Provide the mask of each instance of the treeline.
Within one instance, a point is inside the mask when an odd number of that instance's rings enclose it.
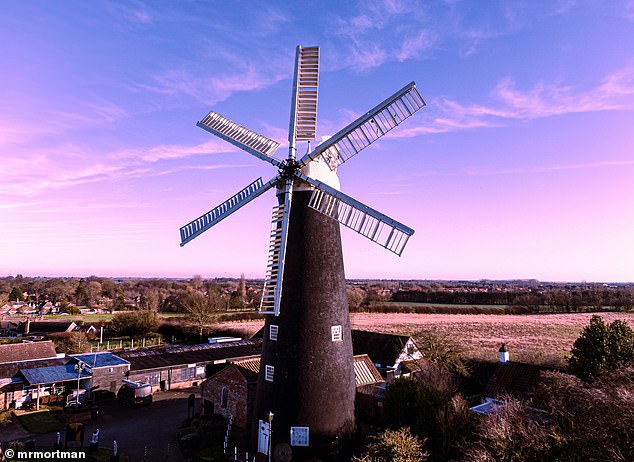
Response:
[[[594,286],[541,287],[524,290],[494,291],[402,290],[393,293],[390,299],[392,302],[411,303],[419,303],[443,305],[482,305],[505,306],[515,311],[536,313],[543,312],[569,312],[615,310],[632,310],[634,306],[634,287],[626,285],[616,286],[593,285]]]
[[[244,278],[231,280],[225,279],[203,279],[199,276],[194,276],[190,279],[118,279],[93,276],[85,278],[37,278],[18,276],[0,278],[0,305],[9,302],[23,301],[38,308],[48,301],[65,309],[70,306],[83,306],[91,308],[100,307],[111,311],[130,310],[145,310],[167,312],[185,312],[185,301],[192,292],[200,292],[204,293],[219,292],[227,310],[239,310],[247,308],[255,308],[260,299],[261,281],[248,281]]]

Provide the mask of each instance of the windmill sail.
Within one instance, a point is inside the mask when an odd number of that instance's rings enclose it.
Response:
[[[286,180],[284,195],[284,202],[273,208],[273,212],[267,268],[260,307],[260,313],[279,315],[280,309],[284,271],[284,265],[286,253],[286,245],[292,199],[292,180]]]
[[[277,166],[281,164],[279,161],[271,157],[280,145],[279,143],[244,127],[211,110],[202,120],[197,123],[198,126],[255,156]]]
[[[316,132],[319,74],[319,47],[298,47],[296,55],[296,66],[295,70],[293,99],[291,109],[291,124],[289,132],[289,142],[293,143],[293,138],[298,141],[309,141],[315,139]]]
[[[315,187],[308,205],[311,208],[338,221],[345,226],[355,231],[394,253],[400,256],[409,238],[413,234],[414,230],[358,201],[323,183],[301,174],[296,175]]]
[[[333,170],[397,126],[425,106],[425,102],[417,91],[415,82],[412,82],[341,130],[325,142],[316,147],[313,151],[307,154],[300,160],[300,164],[305,165],[320,155],[329,166]]]
[[[256,180],[240,191],[236,194],[205,214],[180,228],[181,241],[180,246],[183,246],[234,212],[265,192],[276,184],[280,178],[276,177],[264,184],[261,177]]]

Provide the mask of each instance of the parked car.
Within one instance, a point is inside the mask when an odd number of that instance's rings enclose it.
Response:
[[[146,383],[130,381],[131,380],[124,380],[122,385],[117,394],[118,401],[122,404],[130,407],[138,405],[149,405],[152,401],[152,388],[150,384]]]

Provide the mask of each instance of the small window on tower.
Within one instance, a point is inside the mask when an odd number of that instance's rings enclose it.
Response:
[[[291,427],[290,432],[290,442],[291,446],[300,446],[309,447],[309,427]]]
[[[221,393],[220,404],[221,408],[225,409],[227,408],[228,394],[228,389],[227,387],[223,387],[221,391]]]
[[[342,327],[341,325],[337,325],[335,326],[331,326],[331,330],[332,340],[334,342],[340,342],[343,340],[342,331]]]
[[[269,340],[276,341],[278,336],[278,334],[279,326],[275,325],[270,325]]]
[[[271,382],[273,382],[274,374],[274,366],[266,365],[265,368],[265,380]]]

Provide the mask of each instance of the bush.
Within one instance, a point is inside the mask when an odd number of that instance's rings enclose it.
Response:
[[[557,372],[545,372],[540,385],[534,395],[532,402],[521,402],[511,398],[487,416],[482,417],[472,439],[463,445],[463,462],[507,462],[558,461],[565,462],[588,461],[634,461],[634,369],[628,368],[607,373],[601,378],[589,383],[569,374]]]
[[[0,427],[8,424],[12,423],[13,413],[11,410],[3,410],[5,411],[0,411]]]
[[[353,462],[418,462],[427,460],[427,454],[422,450],[423,443],[406,428],[401,428],[397,430],[386,430],[376,436],[372,436],[363,454],[359,457],[353,457]]]
[[[67,304],[64,304],[60,309],[61,312],[66,313],[70,315],[80,315],[81,313],[80,309],[76,306]]]
[[[631,365],[634,361],[634,333],[624,321],[616,320],[609,324],[605,324],[601,316],[593,315],[589,325],[584,328],[579,338],[574,342],[569,361],[570,370],[579,377],[585,379],[598,377],[607,371],[616,370]]]
[[[422,330],[413,335],[414,342],[425,359],[443,369],[448,371],[457,373],[463,376],[468,376],[468,371],[465,363],[462,358],[463,348],[455,342],[451,336],[447,333],[440,333]]]
[[[470,413],[466,402],[462,396],[454,393],[452,380],[447,379],[448,373],[439,369],[433,365],[429,365],[421,376],[422,380],[409,377],[396,379],[388,385],[385,401],[385,424],[392,429],[405,427],[415,435],[426,440],[428,448],[433,456],[446,459],[452,450],[456,439],[471,426]]]
[[[139,337],[147,336],[151,332],[156,332],[159,326],[159,321],[157,313],[153,311],[139,311],[135,312],[127,312],[115,314],[113,317],[111,325],[112,329],[118,334],[122,336]]]
[[[554,428],[542,424],[526,404],[514,399],[508,399],[504,405],[499,407],[481,420],[476,432],[476,439],[469,444],[465,449],[462,460],[466,462],[537,462],[561,460],[555,456],[561,437]]]

